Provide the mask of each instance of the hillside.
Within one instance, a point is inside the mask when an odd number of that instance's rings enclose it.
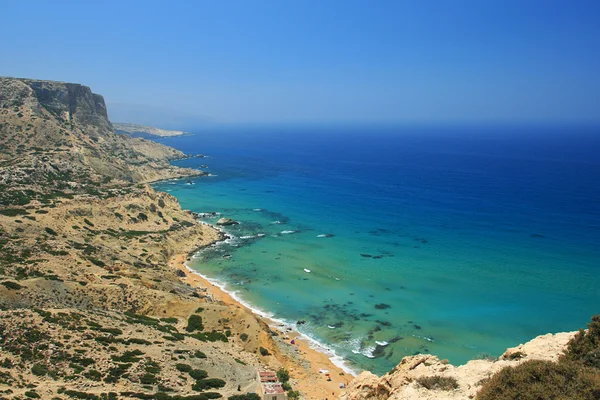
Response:
[[[210,300],[204,288],[182,282],[187,274],[171,266],[174,256],[185,258],[198,249],[223,239],[221,232],[197,222],[191,212],[182,210],[175,197],[154,191],[146,182],[205,174],[199,171],[171,166],[169,160],[185,156],[181,152],[156,143],[114,134],[103,99],[83,85],[24,79],[0,78],[0,315],[0,399],[53,398],[119,399],[124,398],[205,399],[256,391],[256,370],[261,365],[281,366],[277,359],[259,354],[259,346],[274,347],[267,325],[246,310]]]

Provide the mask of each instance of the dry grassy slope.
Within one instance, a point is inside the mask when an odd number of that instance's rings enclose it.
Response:
[[[174,340],[170,333],[176,330],[185,332],[186,322],[174,319],[151,319],[111,312],[88,311],[84,313],[77,309],[61,309],[0,311],[0,345],[3,349],[0,361],[0,398],[22,397],[28,391],[33,391],[44,399],[77,397],[71,393],[62,393],[64,389],[98,396],[112,392],[119,398],[133,398],[128,392],[147,394],[157,390],[173,395],[178,394],[183,396],[197,394],[193,387],[196,382],[179,364],[206,371],[209,378],[220,378],[226,382],[225,386],[216,390],[225,395],[238,394],[238,384],[246,391],[255,391],[256,357],[251,354],[242,352],[234,341],[201,342],[193,338],[186,337],[182,340]],[[203,315],[207,311],[202,311],[197,315]],[[228,354],[240,353],[233,357]]]
[[[167,399],[190,395],[193,381],[186,373],[174,370],[177,361],[208,371],[209,377],[226,380],[226,386],[218,391],[225,396],[238,393],[237,384],[244,391],[253,391],[256,366],[262,361],[278,363],[257,355],[260,345],[272,343],[263,323],[245,309],[207,302],[203,292],[183,283],[168,261],[175,254],[188,254],[221,238],[219,232],[196,221],[190,212],[182,210],[174,197],[135,183],[199,173],[168,165],[168,159],[182,157],[180,152],[140,139],[128,139],[114,134],[106,116],[103,99],[84,86],[52,82],[0,78],[0,261],[0,399],[24,398],[26,391],[35,392],[43,398],[98,398],[132,398],[127,392],[141,393],[142,398],[154,398],[157,392],[169,392],[156,398]],[[204,327],[194,338],[186,330],[188,318],[200,309]],[[117,361],[126,350],[144,352],[134,361]],[[200,361],[189,354],[199,348],[209,356]],[[128,315],[152,315],[155,319]],[[177,318],[160,322],[155,318]],[[120,365],[125,371],[114,371]]]

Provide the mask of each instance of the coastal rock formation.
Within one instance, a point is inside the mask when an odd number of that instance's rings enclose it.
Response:
[[[27,79],[0,78],[0,145],[3,149],[0,157],[3,167],[0,171],[0,184],[22,184],[29,181],[66,180],[77,181],[75,176],[87,176],[89,181],[103,180],[108,177],[128,182],[148,182],[163,179],[205,175],[202,171],[178,168],[168,164],[170,160],[184,157],[184,153],[160,144],[115,134],[110,122],[103,97],[93,93],[88,87],[78,84]]]
[[[569,340],[574,336],[576,332],[543,335],[514,348],[510,348],[497,360],[473,360],[461,366],[454,366],[436,356],[425,354],[405,357],[397,366],[384,376],[379,377],[369,372],[363,372],[354,379],[339,400],[443,400],[447,399],[460,400],[473,399],[483,383],[495,373],[508,366],[515,366],[527,360],[543,360],[556,361],[564,350]],[[418,382],[420,378],[436,376],[455,379],[458,385],[456,389],[443,390],[427,389]]]
[[[166,137],[179,136],[189,134],[182,131],[161,129],[156,127],[127,123],[114,123],[113,125],[115,130],[117,133],[128,134],[134,136],[143,136],[147,135],[161,137]]]
[[[231,225],[236,225],[240,223],[230,218],[220,218],[216,223],[216,225],[226,226]]]

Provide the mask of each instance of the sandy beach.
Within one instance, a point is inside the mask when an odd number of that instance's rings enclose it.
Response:
[[[294,390],[299,390],[306,399],[326,399],[337,398],[345,390],[340,388],[340,384],[347,386],[354,377],[335,365],[327,355],[310,347],[309,343],[296,331],[287,331],[285,327],[277,326],[276,322],[266,318],[258,316],[231,296],[196,273],[191,273],[185,264],[188,258],[187,254],[178,254],[171,259],[170,265],[186,273],[182,281],[194,287],[207,288],[207,294],[211,295],[215,302],[220,302],[229,306],[238,308],[265,322],[270,328],[278,334],[272,341],[269,334],[261,335],[261,345],[267,349],[277,360],[283,366],[290,372],[291,382]],[[330,381],[324,371],[330,375]],[[290,344],[293,339],[296,344]]]

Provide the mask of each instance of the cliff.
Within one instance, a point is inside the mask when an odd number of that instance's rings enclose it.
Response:
[[[145,182],[189,176],[201,176],[205,172],[175,167],[169,164],[169,160],[184,157],[183,153],[159,144],[115,134],[109,119],[103,97],[94,93],[87,87],[79,84],[12,78],[0,78],[0,145],[4,149],[0,155],[0,184],[8,185],[59,181],[98,182],[110,178],[126,182]]]
[[[235,394],[240,390],[255,391],[255,377],[258,364],[258,335],[265,330],[257,319],[230,307],[210,302],[202,290],[181,281],[186,274],[170,265],[172,257],[187,255],[222,238],[222,233],[197,221],[191,212],[183,210],[175,198],[141,183],[161,179],[204,174],[198,171],[171,166],[168,160],[185,156],[180,151],[152,142],[115,135],[102,97],[83,85],[0,77],[0,399],[53,398],[117,399],[128,398],[208,400],[207,390],[212,398]],[[244,331],[245,341],[238,337]]]
[[[556,361],[563,352],[569,340],[574,336],[576,332],[567,333],[549,334],[537,337],[529,342],[507,350],[498,360],[473,360],[461,366],[453,366],[445,360],[439,360],[438,357],[426,354],[406,357],[391,371],[386,375],[379,377],[369,372],[363,372],[354,379],[340,400],[464,400],[473,399],[484,383],[495,373],[508,366],[515,366],[529,360],[543,360]],[[432,378],[435,377],[449,378],[456,383],[456,388],[443,388],[427,387],[421,383],[423,378]]]

